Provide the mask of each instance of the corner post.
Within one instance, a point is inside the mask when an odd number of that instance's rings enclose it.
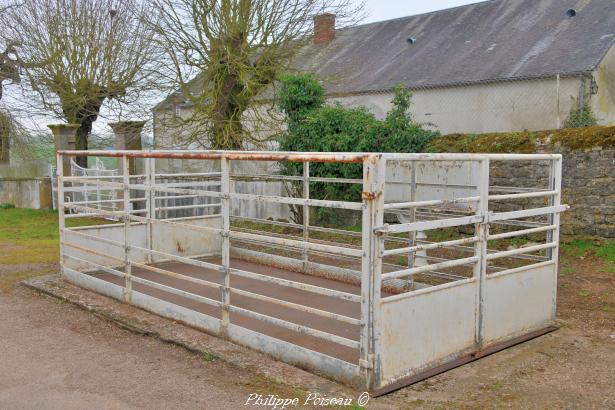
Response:
[[[559,247],[560,225],[560,213],[556,212],[549,215],[548,219],[550,225],[555,225],[555,229],[547,232],[547,242],[557,244],[554,248],[547,249],[547,256],[553,261],[554,277],[553,297],[552,308],[552,319],[555,320],[557,312],[557,285],[559,265]],[[557,206],[561,205],[562,183],[562,156],[560,155],[550,163],[549,190],[557,191],[557,194],[551,197],[549,201],[551,206]]]
[[[479,161],[479,178],[477,188],[479,196],[479,200],[477,204],[476,215],[483,219],[475,224],[475,235],[478,239],[475,245],[474,255],[478,258],[474,266],[474,271],[473,275],[477,284],[477,293],[475,311],[476,323],[475,328],[475,342],[477,349],[481,349],[484,338],[484,326],[485,307],[484,303],[486,279],[487,275],[487,239],[489,232],[489,225],[487,219],[488,212],[489,182],[489,173],[490,161],[486,156]]]
[[[65,221],[64,206],[64,177],[63,156],[58,152],[56,155],[56,165],[57,188],[57,207],[58,211],[59,233],[60,257],[60,271],[63,276],[64,274],[64,265],[65,261],[64,254]]]
[[[221,194],[222,216],[222,248],[221,252],[222,260],[222,266],[221,270],[222,276],[221,298],[222,308],[222,334],[226,336],[230,319],[229,309],[230,303],[230,212],[230,167],[229,160],[225,157],[221,157]]]
[[[374,229],[383,225],[384,215],[384,185],[386,161],[381,155],[371,155],[363,161],[362,223],[362,264],[361,287],[361,319],[360,352],[359,362],[367,388],[372,390],[379,384],[379,366],[377,357],[379,347],[380,331],[378,327],[378,320],[380,308],[381,276],[382,261],[381,256],[384,240],[375,234]]]
[[[125,280],[124,297],[125,301],[129,303],[131,302],[132,288],[132,281],[131,274],[129,234],[130,230],[130,176],[130,164],[127,155],[122,155],[123,187],[123,208],[124,230],[124,264]]]

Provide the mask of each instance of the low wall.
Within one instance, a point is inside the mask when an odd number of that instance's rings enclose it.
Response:
[[[0,179],[0,203],[8,203],[20,208],[25,208],[40,209],[51,208],[52,204],[51,183],[50,178],[35,178],[23,179],[13,178],[11,179]]]
[[[615,238],[615,127],[590,127],[578,129],[569,129],[553,131],[470,135],[458,134],[445,136],[432,143],[429,150],[435,152],[542,153],[554,153],[563,155],[562,203],[570,205],[571,209],[561,215],[561,232],[565,235],[597,236],[608,238]],[[494,164],[491,170],[491,184],[498,185],[500,180],[510,180],[511,175],[516,178],[515,186],[531,186],[544,182],[545,169],[537,165],[519,163],[506,165]]]

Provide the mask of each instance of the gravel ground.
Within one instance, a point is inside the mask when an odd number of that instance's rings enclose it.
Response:
[[[151,337],[137,335],[122,329],[85,311],[24,289],[16,289],[9,295],[0,293],[0,389],[0,409],[40,408],[51,409],[125,409],[136,408],[159,409],[240,409],[251,393],[269,389],[280,395],[294,393],[282,385],[263,386],[264,382],[249,372],[245,372],[219,360],[205,359],[176,346],[163,343]]]

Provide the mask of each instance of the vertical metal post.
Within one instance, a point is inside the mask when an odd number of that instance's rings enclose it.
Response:
[[[309,214],[310,210],[309,206],[305,204],[302,211],[303,219],[303,238],[304,246],[302,251],[303,255],[303,271],[304,273],[308,272],[309,254],[308,250],[309,234],[309,227],[310,221]],[[307,200],[310,198],[310,188],[309,184],[310,172],[310,162],[303,162],[303,198]]]
[[[372,242],[373,246],[372,271],[372,307],[373,311],[372,315],[374,363],[374,382],[375,386],[381,384],[380,375],[380,362],[379,358],[383,347],[381,342],[383,329],[382,328],[381,314],[382,262],[382,257],[385,247],[384,236],[376,236],[374,229],[384,226],[384,208],[385,198],[384,194],[386,178],[386,160],[379,155],[374,158],[376,172],[375,185],[372,189],[373,195],[373,226],[371,234],[374,238]]]
[[[411,173],[410,190],[410,201],[415,203],[416,199],[416,163],[411,161],[412,167]],[[411,268],[415,266],[416,256],[416,251],[410,251],[408,254],[408,267]],[[412,247],[416,245],[417,232],[414,230],[409,233],[409,246]],[[416,222],[416,208],[412,207],[410,211],[410,222]],[[412,285],[413,281],[412,277],[408,277],[408,284]]]
[[[64,194],[64,173],[63,158],[61,154],[56,154],[56,169],[57,187],[56,191],[57,197],[57,204],[59,228],[60,263],[60,270],[63,275],[64,271],[64,234],[65,226]]]
[[[130,183],[129,164],[128,156],[122,156],[123,186],[123,207],[124,229],[124,264],[125,280],[124,297],[126,302],[130,303],[132,290],[131,269],[129,251],[130,213],[130,191],[129,187]]]
[[[556,107],[557,113],[556,129],[560,129],[561,125],[560,110],[560,74],[558,73],[556,77]]]
[[[487,239],[489,230],[489,226],[485,219],[488,214],[489,178],[489,171],[490,163],[488,158],[482,158],[479,163],[479,179],[477,188],[479,196],[479,200],[477,204],[476,215],[484,217],[482,221],[475,224],[475,236],[479,237],[475,245],[475,255],[478,259],[474,266],[474,275],[477,285],[477,294],[475,310],[476,326],[475,343],[480,350],[484,337],[484,323],[485,307],[484,303],[485,291],[485,286],[487,274],[487,252],[488,246]]]
[[[557,284],[559,265],[559,246],[560,224],[560,213],[553,213],[548,216],[550,226],[554,224],[556,228],[552,231],[547,231],[547,242],[556,244],[556,246],[547,250],[547,255],[554,263],[553,267],[554,271],[553,301],[552,304],[552,319],[555,320],[557,312]],[[557,194],[550,198],[550,206],[558,206],[561,204],[562,178],[562,157],[561,155],[556,159],[551,161],[550,165],[549,188],[551,190],[557,190]]]
[[[367,387],[373,387],[379,383],[379,370],[376,361],[376,351],[379,335],[377,328],[377,319],[379,311],[382,261],[380,255],[383,249],[384,239],[375,236],[374,228],[383,225],[384,205],[384,194],[385,162],[380,155],[373,155],[364,160],[363,166],[362,219],[362,264],[361,287],[361,317],[360,356],[359,363],[366,381]]]
[[[156,192],[154,191],[155,181],[155,158],[145,158],[145,169],[147,190],[145,194],[146,198],[147,219],[147,223],[146,227],[147,235],[146,239],[147,243],[147,249],[153,250],[153,224],[152,220],[156,219]],[[149,263],[153,263],[153,255],[150,251],[147,258]]]
[[[221,252],[222,260],[222,265],[221,269],[223,286],[221,290],[222,314],[222,325],[221,332],[226,335],[228,326],[230,322],[229,308],[230,302],[230,240],[229,236],[230,230],[230,165],[227,157],[222,157],[221,162],[221,195],[222,217],[222,248]]]

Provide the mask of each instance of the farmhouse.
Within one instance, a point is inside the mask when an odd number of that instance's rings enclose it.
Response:
[[[469,133],[553,129],[562,127],[572,108],[590,105],[600,124],[615,125],[615,5],[612,0],[493,0],[435,12],[335,30],[335,15],[326,14],[315,17],[313,42],[300,52],[294,63],[297,72],[314,72],[323,83],[329,100],[338,101],[347,106],[366,106],[377,118],[383,118],[390,107],[393,87],[402,83],[414,92],[412,113],[419,122],[432,124],[444,134],[456,132]],[[163,146],[165,131],[158,118],[190,109],[178,93],[154,107],[155,136],[158,146]]]

